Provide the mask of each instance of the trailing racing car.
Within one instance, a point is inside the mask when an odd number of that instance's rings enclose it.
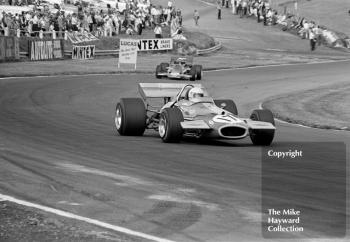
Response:
[[[187,79],[193,81],[202,79],[202,66],[200,65],[193,65],[193,57],[172,57],[170,61],[170,63],[162,63],[156,67],[156,78],[169,77],[167,78],[174,79]]]
[[[207,139],[230,139],[235,140],[244,138],[249,136],[254,145],[270,145],[273,140],[275,132],[275,127],[274,118],[271,111],[266,109],[262,109],[254,110],[249,118],[240,118],[235,103],[229,99],[214,99],[210,97],[204,87],[200,84],[153,83],[139,83],[139,92],[142,98],[121,98],[116,106],[115,121],[115,125],[117,130],[120,135],[132,135],[141,136],[146,129],[153,129],[158,131],[160,138],[166,143],[178,142],[185,136],[190,136]]]

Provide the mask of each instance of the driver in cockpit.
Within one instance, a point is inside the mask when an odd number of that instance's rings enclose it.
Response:
[[[203,96],[204,98],[204,93],[202,89],[197,87],[194,87],[190,89],[188,95],[188,100],[194,103],[197,102],[203,101],[202,100]]]

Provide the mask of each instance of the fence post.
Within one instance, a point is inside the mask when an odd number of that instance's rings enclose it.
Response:
[[[52,30],[52,38],[55,39],[56,39],[56,31],[54,30]]]
[[[41,29],[39,32],[39,38],[42,39],[43,39],[43,31]]]
[[[17,37],[20,38],[21,34],[21,33],[20,29],[17,29]]]
[[[65,30],[64,35],[64,39],[67,40],[68,40],[68,32],[69,31]]]

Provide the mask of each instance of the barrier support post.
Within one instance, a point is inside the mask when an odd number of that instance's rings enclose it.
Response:
[[[54,30],[52,30],[52,38],[55,39],[56,39],[56,31]]]
[[[20,29],[17,29],[17,37],[20,38],[21,34],[21,33]]]
[[[43,31],[41,29],[39,32],[39,38],[42,39],[43,39]]]
[[[65,30],[64,35],[64,39],[67,40],[68,40],[68,32],[69,31]]]

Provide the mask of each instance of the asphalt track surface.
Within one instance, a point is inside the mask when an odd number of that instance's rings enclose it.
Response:
[[[261,148],[252,145],[249,139],[238,141],[211,141],[200,143],[190,139],[177,144],[163,144],[155,131],[147,131],[143,137],[123,137],[118,135],[114,127],[114,116],[115,104],[119,98],[137,96],[137,82],[170,82],[155,79],[153,75],[99,75],[20,78],[0,79],[0,193],[73,213],[164,238],[180,241],[261,241]],[[349,62],[272,67],[206,72],[202,82],[214,97],[223,97],[235,99],[241,116],[246,116],[266,98],[291,92],[347,82],[350,74]],[[278,147],[281,142],[299,142],[330,141],[345,142],[348,150],[350,143],[350,132],[305,128],[277,122],[277,133],[272,147]],[[349,151],[347,152],[347,171],[349,167]],[[282,175],[276,174],[278,179],[283,179]],[[323,236],[316,230],[314,235]],[[320,177],[314,177],[315,184]]]

